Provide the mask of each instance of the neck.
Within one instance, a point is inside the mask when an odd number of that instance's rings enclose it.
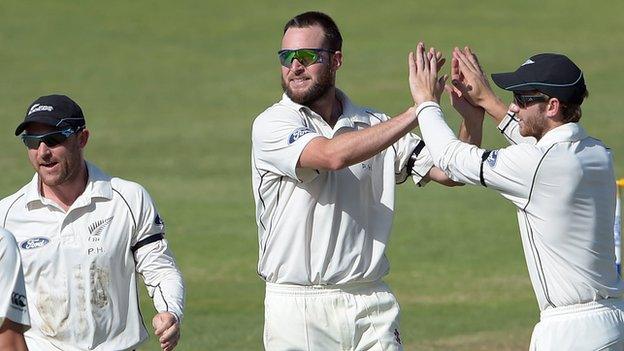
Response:
[[[541,135],[537,136],[536,137],[536,138],[538,141],[542,139],[546,133],[566,123],[560,121],[548,120],[546,128],[542,131]]]
[[[332,87],[321,97],[309,105],[310,109],[318,114],[332,127],[336,124],[337,120],[342,113],[342,104],[338,99],[336,95],[336,91],[335,87]]]
[[[61,184],[49,186],[40,181],[40,189],[42,196],[56,203],[65,211],[67,211],[75,201],[85,190],[88,179],[88,172],[85,164],[83,161],[82,166],[76,175]]]

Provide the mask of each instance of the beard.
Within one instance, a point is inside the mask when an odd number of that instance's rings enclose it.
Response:
[[[318,78],[318,81],[312,83],[310,87],[304,91],[300,92],[295,92],[290,89],[287,82],[283,76],[281,82],[283,90],[292,101],[301,105],[310,106],[326,94],[335,85],[333,76],[331,71],[328,66],[327,69],[322,71]]]

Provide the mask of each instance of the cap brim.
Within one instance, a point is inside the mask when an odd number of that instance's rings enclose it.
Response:
[[[57,127],[58,119],[51,118],[44,116],[33,116],[24,121],[16,128],[15,133],[16,136],[20,135],[28,126],[31,123],[38,123],[48,125],[55,127]]]
[[[519,76],[516,72],[509,72],[507,73],[496,73],[491,75],[493,82],[499,87],[505,90],[512,91],[522,91],[533,90],[537,88],[531,84],[526,82],[522,79]]]

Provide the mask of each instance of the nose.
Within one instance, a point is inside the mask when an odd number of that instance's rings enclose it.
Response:
[[[292,63],[291,61],[291,66],[290,68],[294,73],[298,74],[304,71],[305,70],[305,66],[297,59],[293,59]]]
[[[46,145],[43,141],[40,141],[39,145],[37,149],[37,153],[42,156],[44,156],[50,153],[50,147]]]

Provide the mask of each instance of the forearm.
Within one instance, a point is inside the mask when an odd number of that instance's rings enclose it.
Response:
[[[415,108],[412,107],[403,113],[389,120],[362,130],[342,133],[330,139],[320,138],[313,139],[304,150],[299,161],[299,166],[308,168],[338,170],[368,159],[389,147],[407,133],[418,125],[415,113]]]
[[[484,108],[488,115],[492,117],[497,125],[505,118],[508,108],[506,104],[497,96],[492,92],[492,93],[480,101],[479,104],[482,108]]]
[[[0,350],[28,351],[23,335],[23,331],[25,328],[25,326],[14,322],[7,318],[5,318],[0,328]]]
[[[153,299],[154,306],[158,312],[172,312],[181,320],[183,316],[185,288],[183,279],[181,273],[177,267],[173,256],[164,240],[159,241],[143,247],[135,253],[137,272],[142,275],[150,297]]]
[[[463,119],[461,123],[458,138],[463,142],[478,146],[480,146],[482,141],[483,122],[483,118],[475,120],[471,119]]]
[[[418,114],[426,117],[422,121],[426,123],[421,123],[420,130],[433,159],[435,165],[444,170],[444,168],[440,167],[440,162],[443,156],[445,150],[448,144],[457,139],[450,128],[443,119],[441,110],[438,104],[430,102],[426,102],[426,103],[419,105],[417,110]]]

